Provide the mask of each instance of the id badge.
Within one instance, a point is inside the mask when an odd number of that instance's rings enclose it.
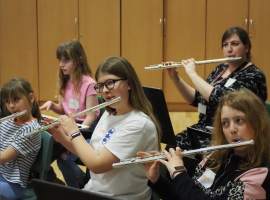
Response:
[[[206,169],[202,176],[197,180],[206,188],[210,188],[214,181],[216,175],[212,170],[208,169]]]
[[[206,114],[206,108],[208,107],[200,103],[198,105],[198,112],[203,113],[201,114]]]
[[[236,80],[237,79],[229,78],[225,85],[223,85],[227,88],[231,86]]]
[[[69,101],[69,108],[77,110],[79,107],[79,101],[75,99],[70,98]]]

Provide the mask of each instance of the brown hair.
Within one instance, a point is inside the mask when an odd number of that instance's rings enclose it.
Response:
[[[109,74],[115,75],[124,79],[127,79],[130,87],[131,88],[129,96],[129,103],[134,109],[142,112],[146,114],[152,121],[155,125],[157,130],[158,135],[159,149],[160,151],[160,146],[161,130],[160,125],[158,121],[155,116],[154,116],[152,107],[144,92],[139,79],[134,69],[130,63],[125,58],[121,57],[109,57],[109,58],[102,62],[99,66],[96,72],[95,77],[98,82],[98,77],[100,73],[104,73],[105,72]],[[108,106],[105,109],[111,114],[115,112],[115,109],[112,108]]]
[[[260,166],[263,163],[270,165],[270,147],[269,143],[270,139],[270,119],[266,109],[265,104],[259,97],[249,90],[245,88],[229,93],[225,95],[221,98],[215,114],[214,120],[214,124],[215,130],[212,136],[212,142],[211,146],[215,146],[224,144],[228,144],[222,129],[221,117],[222,107],[227,106],[244,113],[246,117],[247,122],[254,132],[255,134],[254,145],[248,147],[247,156],[243,159],[242,159],[240,164],[238,170],[244,170]],[[210,168],[218,170],[227,156],[230,150],[220,150],[222,151],[217,151],[212,154],[209,160]]]
[[[31,112],[33,117],[37,118],[38,121],[42,120],[41,119],[41,113],[39,107],[39,105],[35,97],[33,103],[32,103],[30,99],[29,94],[32,93],[34,94],[34,92],[30,84],[27,80],[17,77],[19,78],[14,78],[7,82],[3,87],[1,91],[1,100],[3,101],[11,97],[22,97],[27,100],[27,101],[31,108]],[[6,110],[8,109],[6,108],[5,108]]]
[[[83,75],[87,75],[91,76],[91,71],[87,61],[86,55],[84,50],[81,44],[78,40],[73,39],[66,42],[62,44],[57,48],[56,55],[59,60],[63,57],[68,60],[73,60],[74,64],[74,67],[72,83],[76,92],[80,95],[80,91],[79,86],[80,82],[82,79]],[[62,71],[60,67],[59,69],[58,76],[58,81],[57,86],[58,90],[57,94],[63,97],[64,97],[65,94],[64,94],[67,82],[70,77],[69,75],[65,75]]]

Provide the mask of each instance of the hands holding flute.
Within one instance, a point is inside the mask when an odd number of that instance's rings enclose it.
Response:
[[[196,73],[196,69],[195,60],[194,58],[190,58],[192,59],[182,60],[182,63],[185,68],[186,73],[190,76],[191,75],[195,73]],[[180,79],[178,75],[178,70],[175,66],[175,68],[167,68],[167,71],[169,76],[173,81],[178,80]],[[163,62],[162,64],[166,66],[167,65],[173,64],[174,62],[172,61],[168,61],[170,62]]]
[[[64,115],[59,116],[58,121],[59,119],[60,125],[55,125],[51,127],[50,128],[49,130],[52,135],[57,142],[62,143],[66,141],[64,140],[70,140],[70,134],[75,132],[79,131],[79,129],[75,121],[75,116],[70,112],[69,111],[68,116]],[[43,122],[44,124],[48,124],[54,121],[53,119],[45,118]]]
[[[146,174],[148,179],[154,184],[155,183],[158,181],[160,175],[159,172],[159,164],[160,162],[165,165],[170,173],[174,170],[174,167],[179,166],[184,166],[183,159],[182,161],[183,156],[179,147],[176,147],[176,151],[172,148],[169,149],[170,152],[164,150],[164,154],[166,155],[168,161],[166,161],[162,159],[155,160],[154,162],[146,163],[142,164],[145,168],[147,172]],[[142,158],[150,156],[150,154],[159,154],[159,152],[155,151],[151,151],[150,153],[144,152],[138,152],[137,155]],[[176,172],[175,174],[174,172],[174,177],[180,173],[182,172]]]
[[[65,136],[66,138],[66,135],[61,125],[55,125],[53,126],[48,129],[50,133],[51,133],[55,140],[57,142],[61,143],[62,140]],[[45,118],[43,121],[44,124],[46,125],[51,123],[56,120],[49,118]]]

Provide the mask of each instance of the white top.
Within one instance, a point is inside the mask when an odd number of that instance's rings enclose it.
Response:
[[[149,152],[153,150],[158,151],[158,138],[156,128],[153,122],[142,112],[132,111],[127,114],[119,116],[114,116],[105,111],[96,127],[91,139],[90,145],[98,152],[101,151],[104,146],[112,153],[120,159],[120,160],[135,157],[137,152],[142,151]],[[126,167],[115,169],[105,173],[99,174],[95,174],[90,171],[91,179],[85,186],[84,190],[94,192],[105,195],[112,196],[119,199],[132,200],[136,200],[140,199],[145,200],[150,199],[151,195],[151,190],[147,185],[146,169],[141,165],[132,165]]]

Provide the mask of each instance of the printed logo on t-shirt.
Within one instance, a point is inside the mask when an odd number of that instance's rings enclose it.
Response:
[[[109,141],[111,136],[115,131],[116,129],[115,128],[111,128],[105,136],[102,141],[103,146],[104,145]]]
[[[79,101],[75,99],[70,98],[69,101],[69,108],[74,109],[78,109],[79,107]]]
[[[100,128],[100,133],[101,131],[104,135],[105,133],[105,132],[102,126]]]

